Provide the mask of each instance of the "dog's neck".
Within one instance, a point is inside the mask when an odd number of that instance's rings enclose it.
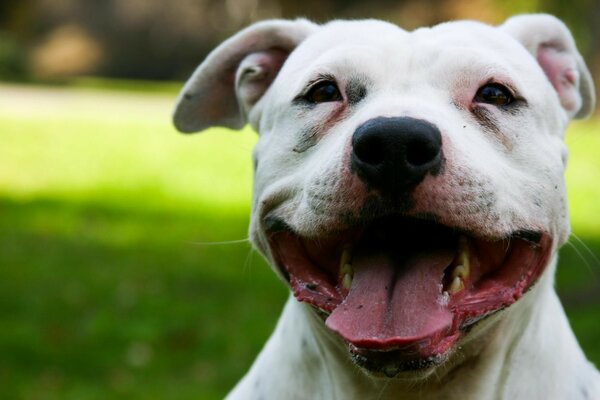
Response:
[[[589,388],[593,372],[580,349],[569,327],[563,310],[552,286],[556,260],[552,261],[546,274],[523,298],[497,317],[493,316],[472,329],[474,339],[462,345],[446,364],[427,376],[415,373],[408,378],[379,378],[370,376],[353,364],[342,341],[326,328],[322,320],[311,307],[290,298],[275,332],[243,383],[256,387],[252,392],[259,394],[261,386],[280,387],[284,397],[294,394],[299,398],[324,399],[464,399],[467,392],[472,399],[512,399],[516,398],[573,399],[586,399],[584,393],[594,393],[594,388]],[[285,363],[276,358],[285,353]],[[272,394],[266,398],[280,398]],[[539,397],[543,391],[548,395]],[[265,385],[265,379],[272,384]]]

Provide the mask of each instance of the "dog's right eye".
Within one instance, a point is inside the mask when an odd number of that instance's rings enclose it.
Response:
[[[342,100],[342,96],[337,86],[334,82],[330,81],[320,81],[313,85],[308,92],[305,97],[306,100],[312,103],[321,103],[338,101]]]
[[[474,100],[475,102],[484,103],[490,104],[498,106],[505,106],[509,105],[514,102],[515,99],[510,90],[504,86],[500,84],[495,83],[491,83],[481,87],[476,94]]]

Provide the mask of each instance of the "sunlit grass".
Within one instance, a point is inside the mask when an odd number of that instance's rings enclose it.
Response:
[[[0,201],[0,387],[4,397],[85,398],[147,397],[170,398],[220,398],[245,370],[271,330],[286,294],[284,289],[246,242],[212,247],[201,243],[246,238],[251,186],[250,150],[256,138],[254,133],[219,130],[188,137],[176,133],[169,122],[173,96],[146,95],[82,91],[74,92],[55,89],[15,91],[22,96],[0,105]]]
[[[566,173],[571,219],[575,234],[586,236],[600,236],[600,121],[596,118],[592,120],[574,123],[566,137],[566,143],[570,150],[570,156]]]
[[[250,131],[235,132],[217,128],[192,137],[177,134],[169,123],[174,95],[125,93],[104,90],[25,89],[10,87],[0,89],[12,97],[0,97],[0,390],[4,398],[94,399],[117,398],[220,398],[241,377],[272,330],[287,292],[246,242],[211,246],[204,242],[245,239],[251,192],[251,148],[257,137]],[[600,128],[598,121],[579,123],[566,136],[572,154],[567,175],[574,231],[596,255],[600,250]],[[557,281],[574,327],[590,358],[600,364],[599,328],[600,299],[593,283],[600,279],[598,261],[574,240],[584,259],[571,248],[564,251]]]
[[[129,116],[122,108],[116,107],[119,114],[115,115],[115,107],[100,104],[98,111],[94,112],[95,102],[90,101],[90,109],[72,116],[68,109],[54,110],[51,116],[7,114],[0,110],[2,142],[0,157],[2,164],[0,171],[0,191],[14,198],[50,197],[78,199],[111,199],[123,203],[123,199],[140,200],[138,206],[173,207],[199,210],[198,201],[204,207],[210,207],[229,212],[233,209],[247,211],[250,197],[251,173],[249,154],[257,135],[248,130],[239,132],[217,129],[195,136],[186,136],[176,133],[170,124],[169,108],[163,107],[157,111],[156,103],[150,110],[152,114],[147,117],[142,109]]]

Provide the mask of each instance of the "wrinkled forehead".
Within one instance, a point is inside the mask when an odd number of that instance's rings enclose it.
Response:
[[[434,74],[438,76],[467,71],[490,75],[515,76],[537,66],[533,59],[521,44],[500,29],[476,22],[466,21],[444,23],[431,28],[423,28],[410,32],[386,22],[368,20],[366,21],[337,21],[325,25],[317,32],[305,40],[291,56],[285,72],[290,73],[297,77],[318,73],[342,73],[354,71],[386,79],[391,78],[402,79],[398,74]]]

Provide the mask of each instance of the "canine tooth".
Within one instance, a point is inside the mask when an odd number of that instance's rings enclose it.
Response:
[[[351,260],[351,246],[349,245],[345,245],[343,249],[343,250],[340,261],[340,270],[342,270],[345,266],[350,264]]]
[[[463,265],[458,265],[453,269],[452,274],[452,278],[454,278],[458,277],[462,279],[464,279],[468,278],[469,274],[469,270]]]
[[[467,273],[467,277],[470,272],[470,265],[469,254],[468,250],[466,251],[460,251],[457,264],[462,265],[465,269]]]
[[[340,275],[350,275],[352,278],[353,274],[353,268],[351,264],[347,263],[342,266],[340,271]]]
[[[345,289],[349,290],[351,286],[352,282],[352,277],[350,274],[346,273],[343,276],[342,281],[342,285]]]
[[[464,289],[464,284],[461,278],[457,276],[458,277],[454,277],[448,290],[449,293],[452,294],[458,293],[460,291]]]
[[[470,275],[470,251],[468,243],[468,239],[464,236],[460,236],[458,242],[458,256],[456,260],[457,268],[461,265],[464,269],[464,274],[461,275],[464,279]]]

